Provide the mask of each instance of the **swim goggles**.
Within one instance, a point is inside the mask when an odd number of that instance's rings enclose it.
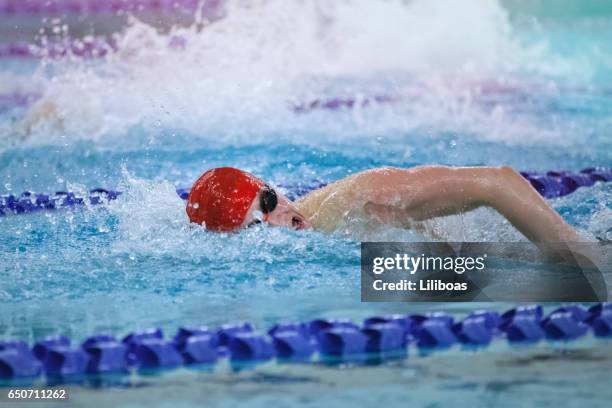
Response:
[[[259,196],[259,201],[261,212],[265,215],[271,213],[276,207],[278,203],[278,198],[277,194],[274,189],[267,185],[264,185],[260,191]],[[247,228],[262,222],[262,220],[256,219],[248,224]]]

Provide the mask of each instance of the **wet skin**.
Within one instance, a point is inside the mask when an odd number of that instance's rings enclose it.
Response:
[[[278,206],[268,214],[262,214],[258,196],[254,199],[243,224],[244,228],[259,220],[274,226],[282,226],[300,230],[312,228],[326,232],[332,232],[353,215],[382,224],[401,226],[409,228],[421,221],[437,217],[463,213],[482,206],[491,207],[507,219],[516,229],[547,253],[548,243],[567,243],[583,241],[577,231],[564,220],[526,180],[510,167],[466,167],[422,166],[408,169],[387,167],[360,172],[311,192],[294,203],[278,192]]]

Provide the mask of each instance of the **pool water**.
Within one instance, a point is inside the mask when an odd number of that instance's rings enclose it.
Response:
[[[360,303],[359,241],[423,239],[414,232],[395,229],[340,231],[333,235],[259,227],[233,234],[214,234],[188,226],[183,202],[173,190],[190,186],[205,169],[223,165],[241,167],[276,185],[298,185],[316,180],[328,182],[365,169],[389,165],[407,167],[424,164],[473,165],[510,165],[520,170],[571,170],[612,164],[612,14],[602,14],[597,2],[578,3],[564,13],[552,2],[543,2],[537,11],[523,1],[458,3],[449,1],[307,3],[276,0],[251,5],[230,4],[225,18],[201,30],[191,27],[160,33],[143,23],[133,22],[118,39],[119,52],[101,59],[0,60],[0,94],[36,95],[37,103],[0,109],[0,193],[82,191],[99,186],[126,192],[109,206],[0,217],[0,336],[32,341],[49,334],[63,334],[77,340],[100,330],[122,335],[132,330],[161,326],[169,335],[180,325],[250,321],[264,328],[281,320],[307,320],[316,317],[347,317],[358,319],[377,313],[445,310],[460,316],[483,307],[502,310],[509,304]],[[500,345],[480,352],[452,351],[371,367],[338,368],[270,364],[252,371],[233,373],[221,368],[212,373],[181,370],[164,376],[137,380],[143,387],[110,391],[75,389],[75,402],[94,405],[93,395],[108,405],[150,406],[232,405],[247,399],[254,406],[413,404],[524,406],[563,404],[570,398],[587,406],[604,406],[610,398],[608,375],[612,344],[588,338],[572,345],[542,344],[534,349],[516,349]],[[612,184],[600,183],[549,203],[589,239],[612,241]],[[493,211],[481,209],[468,214],[434,221],[452,240],[513,241],[524,239]],[[295,107],[341,98],[363,101],[375,95],[387,95],[389,100],[335,109],[315,108],[297,113]],[[53,104],[54,114],[31,120],[42,102]],[[177,37],[185,47],[167,47]]]

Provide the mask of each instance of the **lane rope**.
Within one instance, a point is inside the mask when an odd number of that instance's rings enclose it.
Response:
[[[495,311],[474,311],[460,321],[443,312],[407,315],[399,314],[369,317],[359,324],[347,319],[317,319],[308,321],[276,324],[264,333],[258,332],[252,324],[244,323],[224,325],[215,330],[204,327],[180,327],[172,339],[166,339],[161,329],[157,328],[130,333],[120,340],[110,334],[103,333],[90,336],[79,345],[73,345],[69,338],[60,335],[43,338],[31,346],[20,340],[0,340],[0,377],[7,386],[18,380],[38,381],[43,375],[46,382],[51,384],[72,383],[100,385],[106,376],[174,369],[185,366],[211,366],[225,359],[238,369],[275,359],[280,362],[292,362],[376,364],[395,359],[408,357],[407,350],[415,346],[423,356],[433,351],[458,346],[471,350],[486,347],[495,341],[505,340],[511,343],[529,345],[545,340],[563,342],[574,340],[591,333],[596,337],[612,339],[612,303],[599,303],[588,308],[575,304],[558,307],[545,316],[542,305],[517,306],[501,314]]]
[[[119,15],[131,12],[153,12],[160,13],[185,12],[195,12],[201,6],[207,9],[218,7],[221,2],[220,0],[48,0],[44,1],[36,0],[0,0],[0,15],[8,17],[21,16],[59,16],[100,15]]]
[[[123,192],[97,188],[90,190],[85,197],[73,192],[59,191],[49,194],[34,193],[27,191],[17,195],[0,195],[0,216],[12,214],[25,214],[45,210],[51,210],[89,205],[94,206],[107,203],[118,198]],[[584,169],[578,172],[560,171],[550,171],[546,173],[526,172],[520,172],[542,196],[549,199],[564,196],[572,193],[581,187],[589,187],[598,182],[612,182],[612,168],[597,168],[593,167]],[[311,191],[329,184],[319,180],[312,180],[308,183],[293,185],[279,185],[280,190],[284,192],[290,200],[295,200]],[[189,188],[178,188],[177,193],[182,199],[186,200],[189,194]]]

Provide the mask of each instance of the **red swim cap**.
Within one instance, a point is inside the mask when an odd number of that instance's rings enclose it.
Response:
[[[189,195],[186,211],[191,222],[204,225],[207,229],[215,231],[230,231],[240,226],[244,221],[248,210],[257,194],[265,183],[249,173],[230,167],[221,167],[206,171],[194,184]]]

